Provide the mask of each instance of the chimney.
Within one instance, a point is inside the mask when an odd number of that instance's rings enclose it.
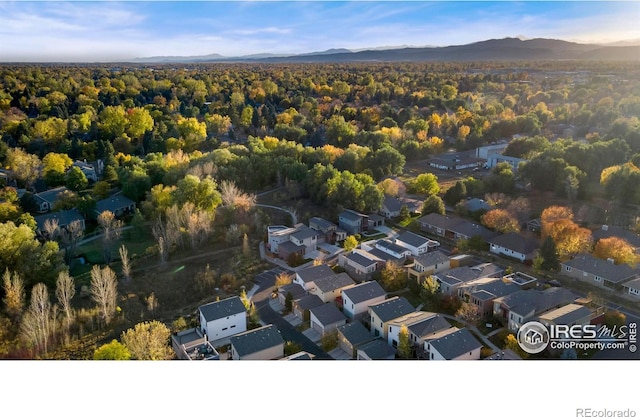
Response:
[[[613,264],[615,263],[613,258],[607,258],[607,261]]]
[[[608,225],[602,225],[602,228],[600,228],[604,231],[608,231]]]

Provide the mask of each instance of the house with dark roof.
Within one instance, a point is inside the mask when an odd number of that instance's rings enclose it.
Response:
[[[638,299],[640,298],[640,277],[639,277],[626,282],[622,284],[622,286],[627,296]]]
[[[293,301],[293,312],[296,317],[303,321],[310,321],[310,309],[325,304],[317,295],[310,295],[308,294],[297,299]]]
[[[300,224],[295,227],[296,230],[290,236],[290,241],[296,245],[300,247],[304,247],[304,255],[315,250],[317,245],[318,241],[317,241],[319,233],[315,230],[302,224]]]
[[[246,331],[246,315],[247,311],[239,296],[235,296],[223,300],[217,301],[203,305],[198,308],[200,321],[200,329],[210,342],[226,338],[242,332]]]
[[[488,278],[498,278],[502,277],[504,271],[502,267],[492,263],[484,263],[479,265],[471,266],[465,265],[465,266],[454,268],[444,272],[435,274],[433,276],[439,287],[439,292],[446,294],[457,294],[457,289],[461,286],[467,283],[470,283],[479,279]]]
[[[546,312],[538,316],[537,321],[549,326],[554,325],[566,325],[570,326],[591,324],[592,312],[589,308],[579,304],[572,303]]]
[[[353,287],[356,283],[345,272],[326,276],[315,281],[315,288],[312,288],[309,292],[318,296],[324,303],[332,302],[341,296],[343,290]]]
[[[84,218],[77,209],[73,209],[69,210],[66,210],[33,216],[36,222],[36,232],[43,236],[46,232],[46,226],[47,222],[51,223],[56,222],[59,229],[66,229],[72,222],[77,221],[82,231],[85,231],[85,222]]]
[[[306,292],[303,287],[295,283],[289,283],[291,284],[284,285],[278,288],[278,299],[281,305],[285,307],[287,295],[291,293],[292,302],[306,295]]]
[[[363,250],[355,249],[347,253],[341,253],[338,257],[338,264],[355,280],[359,282],[370,280],[375,272],[384,265],[384,261],[377,257]]]
[[[376,339],[372,341],[362,345],[357,349],[357,360],[391,360],[395,359],[396,349],[390,346],[383,340],[379,339]]]
[[[611,260],[606,260],[595,257],[587,253],[575,255],[575,257],[567,261],[561,262],[561,274],[596,286],[604,287],[616,290],[623,290],[622,284],[633,279],[638,276],[639,271],[632,269],[628,264],[621,264],[617,265]]]
[[[338,226],[349,234],[352,235],[360,234],[368,229],[368,216],[349,209],[344,209],[339,215],[339,222]]]
[[[538,240],[529,238],[515,232],[512,232],[503,234],[488,240],[490,247],[490,252],[516,259],[522,262],[532,261],[534,258],[537,250],[540,246]]]
[[[451,329],[443,330],[439,336],[424,342],[424,348],[425,352],[428,356],[429,360],[479,360],[482,345],[471,333],[467,328],[454,329],[452,332]]]
[[[421,345],[428,338],[432,335],[451,327],[448,321],[442,316],[436,313],[423,311],[414,311],[392,320],[388,324],[388,330],[387,343],[393,347],[397,348],[399,341],[399,334],[402,326],[406,326],[409,333],[409,340],[414,349],[418,349],[418,345]]]
[[[318,217],[313,217],[309,219],[309,227],[317,231],[321,234],[318,238],[318,243],[324,243],[322,242],[333,243],[336,241],[336,237],[337,225],[325,219]]]
[[[351,319],[360,319],[368,313],[368,306],[379,303],[386,299],[386,293],[377,281],[367,281],[343,290],[342,294],[343,308],[343,314]]]
[[[307,291],[313,290],[316,286],[315,282],[317,280],[335,275],[333,271],[327,264],[318,265],[296,271],[293,283],[300,285]]]
[[[594,243],[596,243],[601,239],[614,237],[622,239],[626,241],[630,245],[634,248],[636,253],[640,255],[640,235],[635,233],[630,230],[615,226],[606,225],[602,225],[601,228],[592,232],[592,236],[594,240]]]
[[[234,360],[276,360],[284,357],[284,346],[285,342],[277,328],[270,323],[269,325],[241,333],[230,338],[231,350],[231,358]]]
[[[386,340],[388,335],[388,325],[390,321],[409,313],[415,311],[415,308],[410,304],[406,298],[395,296],[379,303],[371,305],[368,308],[370,319],[370,325],[371,333],[377,337],[381,337]]]
[[[360,321],[354,321],[340,326],[337,328],[338,336],[338,347],[350,355],[351,359],[357,357],[357,348],[376,339],[374,338]]]
[[[135,202],[122,194],[116,194],[105,199],[99,200],[96,203],[95,215],[98,216],[104,212],[109,211],[113,213],[116,217],[120,217],[125,215],[132,214],[135,212],[136,205]]]
[[[518,291],[506,296],[494,299],[494,316],[507,321],[508,329],[512,331],[516,331],[525,323],[546,312],[563,306],[572,303],[580,297],[566,289],[557,287],[552,287],[542,291],[533,289]]]
[[[435,250],[440,246],[439,242],[429,239],[412,232],[406,231],[401,233],[395,238],[394,243],[411,251],[412,256],[417,256]]]
[[[471,222],[467,221],[463,221],[450,227],[449,232],[453,237],[454,240],[465,239],[469,239],[473,237],[479,236],[486,241],[498,235],[497,233],[490,230],[476,223]]]
[[[493,302],[496,298],[503,297],[521,290],[520,286],[508,280],[497,278],[486,278],[461,285],[458,289],[458,297],[465,302],[469,303],[477,307],[481,316],[487,316],[493,314]]]
[[[49,211],[53,208],[59,197],[63,194],[67,192],[72,193],[67,187],[62,186],[34,194],[34,196],[38,205],[37,213],[45,213]]]
[[[380,239],[375,242],[375,246],[369,253],[385,261],[403,262],[407,257],[411,256],[411,250],[396,243],[392,240],[388,239]],[[363,249],[368,245],[364,245]]]
[[[435,213],[430,213],[418,219],[421,229],[422,230],[434,235],[452,239],[455,237],[451,231],[451,228],[456,225],[465,222],[463,219],[455,217],[446,216]]]
[[[327,303],[310,309],[310,320],[311,328],[322,336],[335,332],[338,326],[346,324],[346,316],[338,309],[334,303]]]
[[[422,208],[423,202],[419,200],[402,197],[385,196],[379,211],[381,215],[388,219],[399,217],[403,206],[405,206],[410,214],[420,213]]]
[[[485,212],[491,210],[491,207],[485,200],[477,198],[469,198],[463,201],[464,207],[470,212],[474,213],[479,211],[483,211]]]
[[[439,250],[435,250],[421,255],[414,258],[413,264],[407,268],[407,271],[409,279],[414,279],[420,286],[425,278],[436,273],[439,273],[450,269],[450,261],[449,257]]]

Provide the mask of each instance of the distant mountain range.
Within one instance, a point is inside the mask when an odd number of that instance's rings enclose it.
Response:
[[[133,59],[132,62],[141,63],[198,63],[221,62],[309,63],[318,62],[399,62],[458,61],[475,61],[496,60],[500,61],[519,60],[591,60],[614,61],[640,61],[640,45],[637,41],[621,42],[614,45],[583,44],[553,39],[542,39],[503,38],[505,39],[493,39],[469,44],[441,47],[388,47],[354,51],[347,49],[332,49],[325,51],[292,55],[274,54],[267,53],[234,57],[227,57],[217,54],[198,56],[161,56]]]

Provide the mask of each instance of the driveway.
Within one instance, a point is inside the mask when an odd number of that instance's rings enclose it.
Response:
[[[316,344],[320,342],[322,337],[321,336],[318,332],[311,328],[310,328],[303,331],[302,334],[308,339],[312,342]]]

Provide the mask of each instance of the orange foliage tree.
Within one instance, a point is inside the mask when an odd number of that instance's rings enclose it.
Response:
[[[617,237],[612,237],[608,238],[604,238],[599,240],[595,246],[593,253],[594,256],[603,259],[613,259],[616,264],[626,263],[633,266],[637,262],[638,258],[633,247],[625,240]]]

